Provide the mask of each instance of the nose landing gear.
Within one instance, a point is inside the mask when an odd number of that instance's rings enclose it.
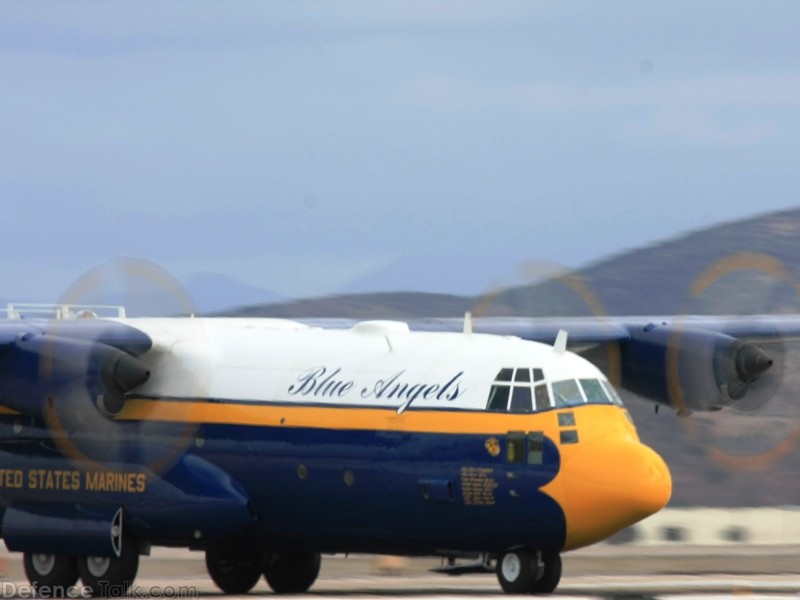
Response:
[[[523,548],[509,550],[497,559],[497,577],[504,592],[512,594],[548,594],[553,592],[558,585],[561,575],[561,559],[559,553],[549,553],[539,552]]]

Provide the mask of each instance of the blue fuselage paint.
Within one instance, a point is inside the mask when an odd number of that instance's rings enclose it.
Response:
[[[49,440],[51,434],[42,426],[25,427],[25,436],[13,431],[15,418],[4,417],[0,426],[0,455],[3,461],[0,486],[1,506],[22,502],[53,502],[113,504],[123,507],[127,526],[141,539],[152,543],[200,546],[221,541],[255,543],[269,547],[296,547],[328,552],[376,552],[430,554],[445,551],[500,551],[518,545],[549,550],[561,550],[567,533],[563,509],[539,489],[557,476],[560,466],[559,451],[552,441],[545,437],[542,465],[508,462],[507,441],[500,436],[457,433],[425,433],[390,430],[358,430],[271,426],[204,424],[200,426],[161,423],[142,432],[129,425],[112,433],[70,435],[92,461],[105,462],[112,455],[129,478],[119,487],[87,489],[88,462],[65,459]],[[61,471],[54,483],[47,484],[48,471]],[[140,489],[139,474],[144,474],[147,483]]]

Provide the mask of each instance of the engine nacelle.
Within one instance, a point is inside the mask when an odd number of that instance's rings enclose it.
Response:
[[[36,553],[40,552],[62,554],[119,557],[121,550],[122,522],[122,509],[114,506],[87,506],[54,502],[46,503],[27,502],[29,503],[13,504],[5,510],[2,521],[2,530],[4,541],[9,550]]]
[[[0,404],[36,418],[42,417],[44,402],[48,397],[59,403],[84,402],[94,404],[105,416],[114,416],[122,410],[125,393],[146,382],[151,374],[148,367],[138,359],[120,350],[99,342],[45,335],[26,333],[17,338],[14,343],[6,345],[0,355]]]
[[[668,404],[683,414],[693,411],[713,411],[724,407],[741,405],[753,385],[772,365],[772,359],[757,346],[717,332],[671,325],[655,325],[651,324],[641,330],[631,331],[631,338],[621,345],[621,383],[624,388],[654,401]]]

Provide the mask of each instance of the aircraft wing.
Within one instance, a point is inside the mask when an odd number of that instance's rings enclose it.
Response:
[[[143,332],[135,328],[115,321],[96,319],[57,320],[49,319],[34,319],[32,320],[16,320],[0,321],[0,348],[6,347],[34,336],[47,336],[49,340],[60,339],[70,339],[98,343],[138,357],[152,348],[152,340]]]
[[[475,333],[515,336],[527,340],[553,344],[560,330],[568,332],[568,348],[590,360],[605,372],[614,383],[647,399],[670,405],[682,414],[698,411],[711,411],[730,406],[743,410],[753,410],[764,405],[776,391],[786,366],[783,344],[800,341],[800,315],[770,315],[674,316],[590,317],[527,318],[523,317],[482,317],[472,319],[468,326]],[[411,319],[408,326],[414,331],[457,332],[465,329],[465,319],[443,318]],[[345,319],[312,319],[302,321],[313,326],[345,328],[353,326],[356,321]]]
[[[593,344],[621,343],[631,339],[632,333],[653,325],[715,332],[740,339],[757,340],[765,344],[772,341],[795,342],[800,341],[800,314],[787,315],[737,315],[703,316],[698,315],[640,316],[545,317],[541,318],[517,317],[478,317],[472,319],[472,330],[476,333],[516,336],[528,340],[552,344],[561,329],[568,331],[570,348],[580,347]],[[425,318],[407,320],[412,331],[459,332],[464,330],[464,318]],[[314,319],[299,319],[305,324],[327,328],[349,328],[355,325],[359,320],[318,318]]]
[[[595,363],[616,384],[645,398],[669,405],[684,414],[694,411],[711,411],[730,406],[750,411],[764,405],[775,392],[788,365],[783,347],[786,343],[800,341],[800,315],[755,315],[751,316],[668,316],[540,318],[487,317],[469,319],[467,329],[477,333],[514,336],[527,340],[553,344],[560,330],[567,330],[569,348]],[[51,375],[53,387],[83,371],[98,381],[96,387],[105,389],[105,412],[114,415],[121,409],[124,394],[134,383],[146,380],[150,372],[135,359],[153,347],[153,340],[137,328],[112,320],[13,320],[0,324],[0,352],[6,356],[0,365],[0,375],[12,388],[27,389],[39,376],[33,367],[42,357],[60,366]],[[429,319],[409,320],[412,331],[457,332],[465,330],[465,319]],[[331,328],[351,328],[356,322],[349,319],[314,319],[303,321],[310,325]],[[24,413],[38,408],[29,405],[20,391],[20,401],[5,404]]]

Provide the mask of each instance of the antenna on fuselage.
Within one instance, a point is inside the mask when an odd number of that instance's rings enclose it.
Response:
[[[468,334],[472,334],[473,330],[472,313],[468,311],[464,316],[463,333]]]
[[[558,333],[555,341],[553,347],[554,352],[558,354],[562,354],[566,352],[568,337],[568,332],[563,329],[559,329]]]

